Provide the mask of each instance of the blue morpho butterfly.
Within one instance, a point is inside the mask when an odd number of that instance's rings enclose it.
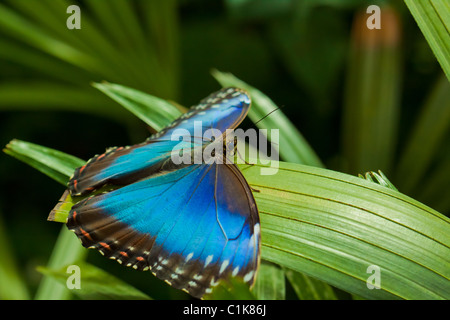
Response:
[[[237,88],[226,88],[210,95],[160,132],[150,137],[143,143],[127,147],[111,148],[101,155],[97,155],[75,171],[68,184],[68,190],[72,196],[89,195],[73,206],[69,214],[67,225],[79,238],[84,246],[97,249],[104,255],[125,265],[140,270],[148,270],[174,287],[185,291],[199,299],[222,279],[232,276],[241,276],[246,283],[253,284],[260,261],[260,228],[258,211],[251,189],[236,165],[232,163],[207,161],[176,164],[172,159],[173,153],[179,153],[187,144],[203,150],[214,142],[194,135],[194,122],[201,121],[202,134],[208,129],[218,129],[226,135],[226,129],[235,129],[246,116],[250,107],[250,99],[246,92]],[[172,141],[171,137],[177,128],[193,137],[190,142]],[[108,186],[115,187],[104,192],[92,192]]]

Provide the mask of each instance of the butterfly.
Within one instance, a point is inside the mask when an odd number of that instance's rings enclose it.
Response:
[[[189,150],[204,150],[218,142],[225,150],[226,144],[221,139],[213,140],[200,136],[208,130],[215,129],[223,132],[222,139],[227,135],[226,129],[235,129],[248,113],[251,103],[249,95],[240,88],[224,88],[210,95],[162,130],[141,143],[131,146],[110,148],[105,153],[95,156],[84,165],[76,169],[68,184],[68,191],[72,197],[86,196],[71,208],[67,221],[67,227],[77,235],[83,246],[96,249],[105,256],[129,267],[142,271],[150,270],[157,278],[200,299],[222,280],[234,275],[250,285],[254,284],[260,261],[261,234],[258,210],[251,189],[235,163],[210,161],[225,156],[215,154],[202,162],[178,163],[173,162],[173,155],[183,153],[193,160],[193,154]],[[184,133],[177,139],[172,138],[177,132]],[[195,125],[201,123],[200,130]]]

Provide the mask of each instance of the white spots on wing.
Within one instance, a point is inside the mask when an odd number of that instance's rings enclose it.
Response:
[[[204,267],[208,266],[208,264],[212,261],[213,257],[213,255],[208,255],[210,256],[206,256],[208,257],[206,258]]]
[[[210,282],[210,285],[213,286],[217,286],[219,283],[219,281],[215,281],[215,278],[213,277]]]
[[[260,224],[258,223],[257,222],[254,226],[254,233],[256,236],[257,237],[259,236],[260,230]]]
[[[221,266],[219,272],[219,274],[223,273],[223,272],[229,264],[229,260],[228,259],[224,261]]]
[[[249,272],[245,275],[243,280],[245,281],[243,282],[248,282],[253,278],[254,272],[253,270]]]
[[[203,275],[201,274],[197,274],[193,276],[193,279],[199,281],[203,278]]]
[[[188,254],[185,260],[185,262],[187,262],[193,257],[194,253],[195,252],[192,252]]]
[[[175,271],[176,274],[182,275],[184,273],[184,269],[179,267],[177,267]]]
[[[232,276],[236,276],[238,274],[239,270],[239,266],[237,266],[233,269]]]

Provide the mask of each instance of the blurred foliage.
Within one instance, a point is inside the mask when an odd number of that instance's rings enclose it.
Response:
[[[140,142],[148,136],[150,129],[90,84],[105,81],[121,84],[161,98],[176,101],[188,107],[219,87],[211,73],[212,69],[230,72],[268,95],[300,132],[327,168],[353,174],[381,170],[399,190],[445,214],[449,214],[450,155],[448,146],[450,115],[450,86],[441,69],[446,54],[441,54],[439,64],[430,47],[404,3],[400,1],[320,0],[227,0],[219,1],[197,0],[136,1],[118,0],[5,0],[0,3],[0,144],[5,145],[13,138],[34,142],[86,159],[108,147]],[[0,207],[2,226],[8,238],[1,242],[8,245],[6,269],[13,281],[23,278],[30,292],[19,286],[16,292],[1,292],[3,298],[35,296],[41,275],[35,270],[37,265],[46,265],[60,229],[60,225],[46,222],[45,218],[63,192],[63,187],[12,158],[2,155],[0,159]],[[369,4],[378,4],[390,14],[379,31],[365,29],[365,10]],[[89,261],[115,274],[126,272],[130,283],[146,293],[138,275],[96,255],[89,255]],[[81,30],[66,29],[67,8],[71,3],[81,6]],[[153,277],[148,277],[151,285],[162,287],[152,298],[187,297],[182,293],[172,290]],[[445,22],[450,13],[445,8],[440,12]],[[291,297],[298,296],[296,287],[292,284]],[[252,126],[250,119],[243,126]],[[443,50],[450,44],[444,41]]]

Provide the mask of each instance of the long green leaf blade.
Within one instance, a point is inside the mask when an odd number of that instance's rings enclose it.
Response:
[[[408,194],[415,191],[419,195],[422,190],[423,179],[426,179],[425,175],[441,146],[449,143],[445,140],[448,135],[450,127],[450,84],[446,77],[442,76],[436,83],[430,95],[422,108],[421,112],[418,117],[398,163],[395,176],[399,189]]]
[[[53,269],[58,269],[68,264],[72,264],[77,261],[81,261],[85,259],[87,255],[87,249],[81,246],[77,237],[64,226],[62,226],[60,233],[54,247],[49,261],[46,268]],[[62,284],[51,277],[45,276],[41,281],[35,296],[35,300],[60,300],[69,299],[71,296],[71,291],[63,284]]]
[[[53,280],[57,282],[62,286],[66,286],[69,277],[72,271],[68,273],[67,271],[69,266],[74,266],[78,267],[80,272],[79,289],[75,288],[69,291],[82,299],[92,299],[99,300],[103,299],[124,300],[149,300],[150,297],[119,279],[100,269],[88,263],[78,261],[74,261],[73,263],[56,268],[42,267],[38,268],[38,270]]]
[[[83,160],[56,150],[31,143],[15,139],[10,142],[3,151],[8,154],[26,163],[64,185],[66,185],[68,179],[73,173],[76,168],[82,166],[85,162]]]
[[[289,281],[297,295],[300,300],[338,300],[334,292],[332,287],[327,284],[323,282],[307,276],[299,272],[288,269],[285,270],[286,277]]]
[[[448,258],[450,254],[449,219],[428,207],[396,191],[359,178],[323,169],[282,162],[278,174],[270,176],[260,176],[260,166],[241,167],[246,178],[252,187],[260,191],[255,196],[261,217],[262,235],[262,258],[329,283],[334,286],[363,297],[389,299],[397,298],[410,299],[448,299],[450,290],[450,264]],[[369,276],[366,269],[372,265],[380,266],[382,273],[382,285],[380,290],[369,290],[366,284]]]
[[[400,20],[394,9],[387,7],[382,7],[383,28],[379,30],[371,30],[366,27],[366,12],[359,12],[354,19],[352,42],[349,58],[344,100],[342,142],[346,165],[345,171],[354,174],[380,169],[387,174],[391,172],[395,151],[398,122],[401,75],[400,48]]]
[[[24,300],[29,299],[29,294],[28,289],[19,268],[17,268],[17,262],[14,255],[10,241],[8,239],[8,231],[4,224],[1,212],[0,215],[0,249],[2,253],[2,257],[0,260],[0,300]]]
[[[407,6],[413,16],[426,39],[445,73],[450,82],[450,3],[446,0],[425,0],[421,1],[405,0]]]
[[[268,262],[262,261],[260,265],[257,278],[254,286],[252,290],[253,294],[260,300],[285,300],[285,276],[284,271],[278,266]]]
[[[174,105],[164,100],[156,97],[121,85],[108,83],[95,83],[94,86],[95,87],[119,103],[151,127],[157,131],[159,131],[172,121],[183,113]]]

